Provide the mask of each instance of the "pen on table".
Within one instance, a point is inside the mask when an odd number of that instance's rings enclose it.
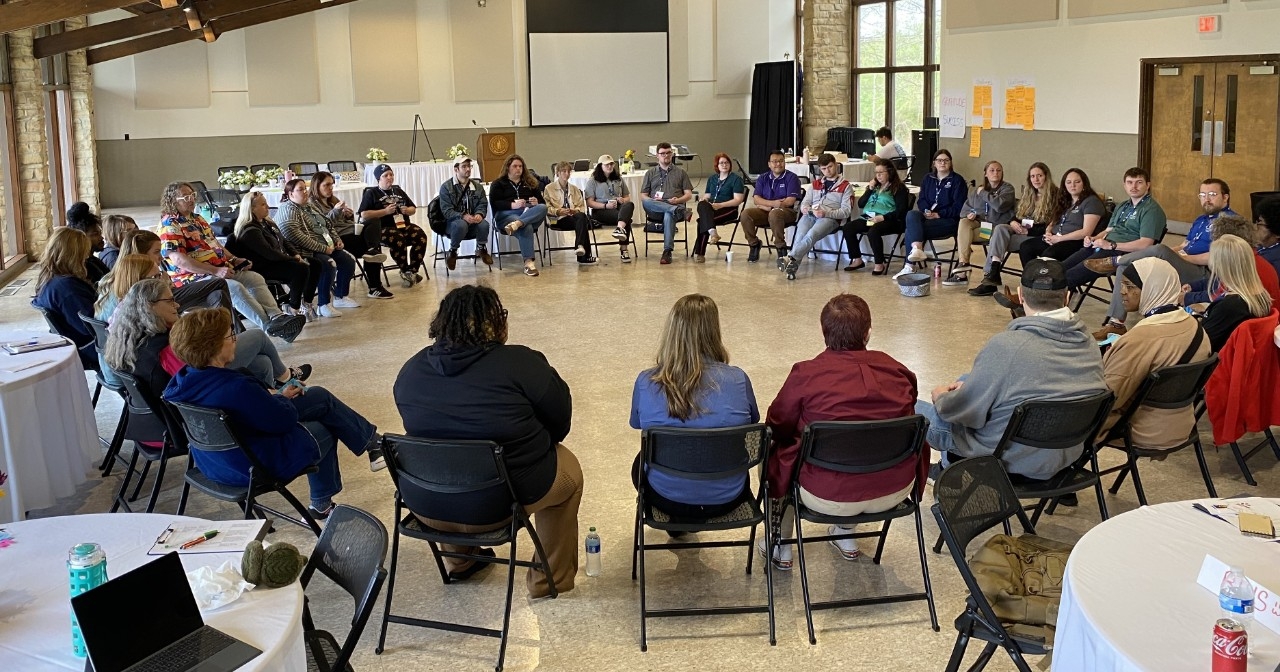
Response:
[[[179,546],[180,550],[185,550],[201,543],[218,535],[217,530],[213,530],[207,532],[200,536],[186,542]]]
[[[1214,513],[1207,508],[1201,504],[1197,502],[1192,505],[1195,509],[1213,517],[1222,521],[1230,523],[1231,522],[1222,517]]]

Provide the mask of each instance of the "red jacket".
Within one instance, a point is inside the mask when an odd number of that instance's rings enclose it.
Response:
[[[804,428],[811,422],[893,419],[913,415],[917,392],[917,381],[914,373],[885,353],[876,351],[835,351],[827,349],[811,360],[796,363],[768,411],[766,421],[772,430],[773,443],[768,466],[770,497],[782,497],[789,492]],[[864,501],[895,493],[916,478],[920,465],[909,460],[883,471],[869,474],[848,474],[810,466],[802,467],[801,481],[807,491],[825,500],[839,502]],[[921,461],[927,463],[927,453]]]
[[[1247,432],[1259,432],[1271,426],[1280,424],[1280,392],[1276,389],[1280,382],[1280,349],[1274,344],[1274,333],[1280,321],[1280,313],[1274,308],[1268,316],[1245,321],[1235,330],[1219,353],[1220,363],[1206,385],[1206,401],[1216,446],[1236,442]]]

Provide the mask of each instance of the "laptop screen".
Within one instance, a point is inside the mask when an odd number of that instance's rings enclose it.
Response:
[[[204,624],[177,552],[171,552],[151,562],[110,580],[102,585],[72,598],[71,602],[82,632],[95,672],[120,672],[194,631],[199,630]]]

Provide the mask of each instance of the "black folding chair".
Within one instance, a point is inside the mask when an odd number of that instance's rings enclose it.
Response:
[[[723,241],[715,243],[716,249],[727,248],[731,250],[734,245],[744,246],[749,248],[751,246],[745,240],[742,242],[735,242],[735,238],[739,227],[743,211],[752,204],[751,196],[752,186],[749,184],[744,184],[744,199],[742,203],[732,211],[733,215],[721,220],[717,219],[715,223],[717,227],[724,226],[733,225],[728,242]]]
[[[1111,410],[1115,395],[1109,389],[1079,400],[1025,402],[1016,407],[993,456],[1000,459],[1011,444],[1018,444],[1041,450],[1065,450],[1084,444],[1083,454],[1069,467],[1042,482],[1014,484],[1014,489],[1019,499],[1036,499],[1038,503],[1027,508],[1033,511],[1030,521],[1034,526],[1046,509],[1052,516],[1060,497],[1092,487],[1095,491],[1101,519],[1105,521],[1109,516],[1106,506],[1097,461],[1097,448],[1094,443]]]
[[[99,467],[104,478],[110,475],[124,441],[125,432],[129,418],[128,405],[125,399],[125,390],[119,379],[105,369],[101,368],[95,372],[98,386],[116,393],[124,402],[117,425],[110,440],[100,438],[100,442],[107,450]],[[104,356],[108,334],[108,327],[107,323],[79,312],[78,317],[90,328],[94,335],[94,345],[100,359]]]
[[[177,410],[179,419],[192,449],[211,453],[239,451],[249,463],[248,486],[229,486],[209,479],[192,464],[184,475],[188,485],[218,500],[240,505],[246,519],[265,518],[269,514],[313,531],[318,537],[322,530],[304,505],[286,487],[299,476],[316,471],[316,466],[311,466],[288,478],[280,478],[270,472],[237,435],[225,413],[221,410],[166,400],[167,404]],[[278,493],[298,513],[297,518],[262,504],[257,498],[269,492]],[[183,505],[178,514],[185,512],[185,495]]]
[[[1209,472],[1197,426],[1199,418],[1203,411],[1202,397],[1205,385],[1219,362],[1216,353],[1205,360],[1160,368],[1148,375],[1117,422],[1100,441],[1099,448],[1108,447],[1124,451],[1127,459],[1124,464],[1099,472],[1099,476],[1120,472],[1109,490],[1112,494],[1117,493],[1126,476],[1132,472],[1133,483],[1139,503],[1144,506],[1148,504],[1138,471],[1138,459],[1144,457],[1162,458],[1192,445],[1209,497],[1218,497]],[[1154,409],[1175,409],[1194,408],[1197,422],[1192,427],[1187,439],[1170,448],[1153,448],[1138,446],[1133,443],[1131,421],[1136,412],[1143,406]],[[1245,461],[1236,449],[1235,456],[1249,485],[1256,485]]]
[[[170,427],[155,409],[160,406],[159,398],[153,395],[148,386],[129,372],[115,372],[125,391],[124,397],[129,416],[123,439],[134,441],[134,451],[110,511],[113,513],[122,508],[127,512],[133,512],[128,502],[136,501],[152,464],[158,464],[146,510],[147,514],[153,512],[160,493],[168,459],[188,454],[184,436],[172,434]],[[185,484],[178,509],[179,516],[184,511],[188,490]],[[126,499],[126,493],[135,473],[139,476],[133,494]],[[144,459],[143,469],[138,472],[138,458]],[[143,443],[160,443],[160,446],[148,446]]]
[[[288,164],[289,170],[293,171],[300,178],[308,178],[320,171],[317,163],[313,162],[292,162]]]
[[[256,173],[260,170],[265,170],[270,169],[277,170],[281,168],[280,164],[274,163],[266,163],[262,164],[254,164],[250,166],[250,172]]]
[[[749,480],[751,470],[759,465],[758,488],[754,494],[746,490],[737,508],[723,515],[699,520],[677,519],[653,505],[646,497],[648,490],[645,477],[639,479],[633,546],[632,579],[636,581],[638,568],[640,599],[640,649],[647,652],[647,619],[665,617],[768,613],[769,645],[776,645],[772,565],[766,561],[767,604],[763,605],[658,609],[648,609],[645,576],[645,551],[702,548],[748,547],[746,573],[751,575],[757,526],[763,523],[765,548],[773,547],[769,526],[770,504],[767,494],[766,466],[770,432],[763,423],[735,427],[712,429],[652,428],[642,432],[641,473],[659,472],[669,476],[696,481],[720,480],[740,476]],[[751,528],[748,540],[697,542],[646,543],[644,536],[645,527],[671,532],[701,532]]]
[[[96,378],[94,390],[91,397],[92,406],[96,408],[103,387],[100,375],[100,366],[98,362],[95,342],[91,341],[83,346],[75,346],[75,339],[69,325],[64,324],[62,317],[43,308],[32,302],[31,306],[37,310],[45,321],[51,333],[61,336],[77,348],[79,358],[86,371],[99,374]]]
[[[934,484],[935,503],[931,508],[953,560],[962,577],[969,592],[965,610],[956,620],[957,637],[946,671],[951,672],[959,671],[969,641],[974,637],[987,644],[968,672],[975,672],[984,669],[997,648],[1004,648],[1020,672],[1032,672],[1023,655],[1044,655],[1049,651],[1047,642],[1012,634],[996,615],[969,567],[966,552],[971,542],[984,532],[1016,516],[1025,531],[1034,534],[1034,528],[1028,519],[1000,461],[992,455],[961,460],[940,473]]]
[[[355,161],[343,160],[337,161],[330,161],[325,164],[329,173],[352,172],[359,170]]]
[[[375,654],[383,653],[388,623],[500,638],[496,671],[503,668],[508,637],[516,567],[534,568],[551,577],[551,569],[541,541],[526,511],[517,498],[505,465],[502,448],[490,441],[441,441],[388,434],[384,436],[382,444],[384,457],[396,488],[395,513],[397,521],[392,540],[391,566],[381,632]],[[401,535],[427,541],[444,584],[450,584],[452,580],[443,562],[444,557],[472,559],[476,562],[508,565],[502,629],[415,618],[391,613]],[[456,503],[464,495],[475,497],[493,496],[488,505],[510,517],[504,523],[500,517],[495,530],[477,533],[447,532],[424,523],[423,519],[446,520],[457,516]],[[511,544],[509,557],[440,550],[438,544],[469,547],[493,547]],[[520,529],[526,530],[534,547],[534,561],[517,560],[517,540]],[[557,593],[554,583],[549,581],[550,597],[555,598]]]
[[[664,215],[660,212],[651,212],[644,210],[642,203],[638,202],[637,207],[645,216],[643,225],[645,248],[645,256],[648,257],[648,249],[651,244],[660,244],[665,246],[664,221]],[[673,245],[679,243],[684,245],[686,257],[690,254],[689,249],[687,228],[692,224],[691,220],[678,218],[674,223],[675,228],[672,241]],[[685,212],[687,216],[691,211],[686,205]]]
[[[365,511],[346,505],[339,505],[334,508],[300,578],[300,583],[305,591],[317,571],[327,577],[354,598],[355,606],[350,629],[342,645],[331,632],[316,629],[309,610],[310,597],[304,602],[303,623],[309,670],[320,672],[335,672],[351,669],[349,661],[373,611],[377,597],[387,576],[383,563],[387,552],[388,538],[386,528],[380,520]]]
[[[817,512],[805,505],[800,495],[801,472],[805,465],[847,474],[874,474],[908,461],[916,463],[920,460],[927,422],[923,416],[915,415],[904,418],[869,421],[824,421],[807,424],[802,436],[799,455],[794,468],[789,504],[796,509],[794,543],[796,544],[810,645],[816,643],[812,612],[817,610],[923,600],[927,601],[932,629],[936,632],[939,628],[928,570],[920,507],[923,485],[917,484],[907,498],[888,511],[850,516],[838,516]],[[879,566],[892,519],[914,516],[924,592],[906,594],[815,602],[811,601],[804,544],[843,539],[874,538],[878,540],[872,562]],[[877,532],[854,532],[805,538],[801,521],[850,527],[867,523],[883,523]]]

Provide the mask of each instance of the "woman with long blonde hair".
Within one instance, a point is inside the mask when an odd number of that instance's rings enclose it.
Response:
[[[652,427],[723,428],[758,422],[760,417],[750,380],[742,369],[729,365],[729,354],[722,342],[718,309],[711,297],[691,293],[677,300],[666,320],[659,342],[655,366],[639,373],[634,385],[630,425],[642,430]],[[732,511],[749,493],[746,480],[742,475],[720,480],[690,481],[654,471],[645,474],[648,501],[674,518],[704,518]],[[639,484],[641,460],[637,457],[633,471],[633,483]]]
[[[1272,308],[1272,298],[1260,278],[1254,250],[1251,244],[1235,235],[1224,235],[1211,243],[1209,254],[1209,264],[1211,271],[1208,287],[1215,288],[1215,299],[1206,311],[1202,326],[1209,337],[1213,351],[1217,352],[1223,347],[1235,329],[1246,320],[1267,316]]]
[[[47,320],[57,333],[73,341],[79,350],[82,363],[87,370],[96,370],[98,366],[93,334],[89,327],[79,318],[79,314],[91,315],[96,292],[88,279],[86,260],[91,252],[90,238],[80,231],[69,227],[57,227],[51,234],[41,257],[35,296],[31,304],[43,312]]]
[[[288,314],[305,316],[309,322],[317,319],[316,310],[312,303],[315,298],[321,273],[321,262],[308,254],[304,258],[302,251],[293,246],[283,235],[269,215],[270,208],[263,194],[256,190],[249,190],[242,199],[234,229],[235,241],[233,245],[235,253],[253,262],[253,267],[266,279],[284,283],[290,289],[282,308]]]
[[[157,267],[150,257],[140,254],[128,254],[120,257],[110,273],[98,285],[98,298],[94,306],[94,317],[100,320],[109,321],[121,301],[133,285],[144,279],[154,278],[167,280],[167,275]]]

